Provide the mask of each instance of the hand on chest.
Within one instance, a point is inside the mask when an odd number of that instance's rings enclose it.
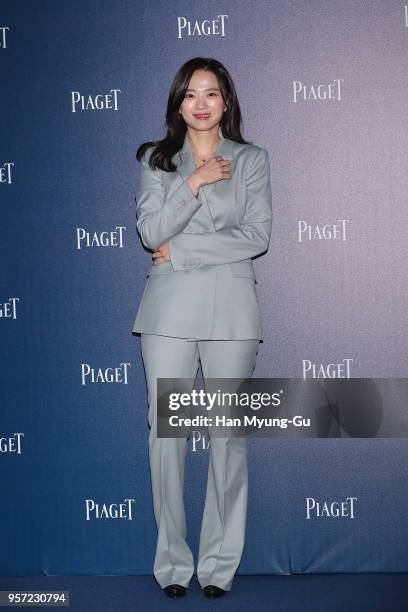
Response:
[[[184,232],[191,233],[213,231],[229,227],[236,227],[240,225],[244,218],[246,198],[245,174],[239,160],[231,159],[231,178],[222,180],[202,186],[199,191],[198,198],[202,204],[184,230]],[[194,166],[188,168],[184,166],[179,168],[174,172],[170,173],[162,172],[162,178],[165,197],[169,197],[194,170]]]

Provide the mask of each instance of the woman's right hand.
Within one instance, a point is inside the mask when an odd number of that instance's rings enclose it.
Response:
[[[195,196],[201,186],[219,181],[219,180],[231,178],[230,165],[230,160],[224,160],[221,156],[217,156],[209,159],[209,160],[200,166],[188,177],[187,181],[195,194]]]

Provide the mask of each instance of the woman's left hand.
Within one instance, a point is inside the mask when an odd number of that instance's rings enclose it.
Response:
[[[170,256],[169,251],[168,242],[160,246],[158,250],[157,248],[153,253],[152,258],[153,256],[153,265],[160,265],[160,264],[170,260]]]

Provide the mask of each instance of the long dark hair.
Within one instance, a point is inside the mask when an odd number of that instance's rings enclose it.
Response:
[[[226,108],[220,123],[221,130],[224,137],[243,144],[250,144],[242,138],[241,131],[242,118],[239,104],[232,78],[225,67],[217,59],[209,58],[195,57],[183,64],[173,79],[168,99],[166,117],[167,134],[163,140],[145,142],[137,148],[136,157],[139,162],[147,149],[152,146],[156,147],[150,156],[149,164],[152,169],[159,169],[169,172],[174,172],[177,168],[170,158],[182,148],[187,129],[185,122],[179,111],[194,70],[201,69],[210,71],[216,76]]]

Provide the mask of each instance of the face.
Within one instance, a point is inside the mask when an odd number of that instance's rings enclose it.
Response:
[[[222,97],[218,82],[214,73],[200,69],[194,72],[191,78],[183,101],[180,107],[180,112],[188,127],[199,131],[208,130],[218,126],[221,121],[226,106]]]

